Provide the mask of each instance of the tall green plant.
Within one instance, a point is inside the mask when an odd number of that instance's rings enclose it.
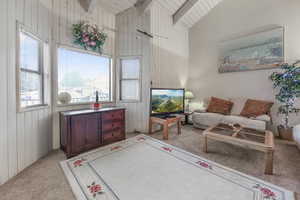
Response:
[[[284,115],[284,126],[285,128],[289,128],[289,114],[292,113],[299,113],[300,109],[294,107],[295,101],[299,96],[300,98],[300,69],[299,65],[300,61],[296,61],[298,62],[291,64],[286,63],[281,66],[282,71],[280,72],[273,72],[270,78],[273,82],[273,84],[274,88],[278,88],[279,92],[276,94],[276,98],[281,104],[278,110],[278,113]]]

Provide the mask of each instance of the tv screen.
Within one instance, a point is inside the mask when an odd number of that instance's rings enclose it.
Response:
[[[185,95],[184,89],[168,89],[152,88],[151,91],[151,115],[165,115],[175,113],[183,113],[184,111],[184,93]]]

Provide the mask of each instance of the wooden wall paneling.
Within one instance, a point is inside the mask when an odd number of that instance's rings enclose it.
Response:
[[[39,21],[40,17],[43,17],[39,15],[39,0],[32,0],[32,29],[37,35],[39,32]]]
[[[31,154],[33,145],[32,144],[32,113],[30,112],[26,112],[25,115],[25,119],[24,121],[25,125],[25,129],[24,136],[25,134],[24,145],[25,150],[24,153],[24,160],[25,160],[24,164],[24,168],[28,167],[31,163]]]
[[[7,34],[7,41],[10,41],[7,45],[7,77],[9,77],[7,80],[8,87],[7,92],[7,103],[8,103],[7,107],[8,111],[7,115],[8,129],[7,133],[8,135],[8,158],[9,178],[17,174],[17,165],[18,167],[17,160],[17,136],[16,123],[17,125],[16,118],[16,94],[15,90],[16,86],[16,75],[15,77],[16,69],[16,64],[15,60],[16,52],[16,23],[15,1],[8,1],[7,30],[6,28]]]
[[[30,165],[42,156],[46,154],[52,147],[52,143],[59,143],[59,139],[52,135],[52,112],[52,108],[48,108],[20,113],[16,112],[15,92],[16,88],[15,75],[15,62],[16,58],[15,39],[16,32],[15,23],[16,20],[25,25],[25,27],[42,39],[50,39],[50,47],[54,50],[57,44],[65,43],[71,46],[70,26],[72,23],[77,22],[81,19],[89,19],[93,22],[98,20],[97,24],[100,26],[104,25],[115,29],[115,16],[103,10],[100,6],[91,13],[86,13],[82,10],[77,1],[69,0],[3,0],[0,10],[0,22],[4,25],[6,31],[0,32],[0,40],[2,45],[0,47],[0,65],[5,67],[0,67],[0,89],[5,98],[0,98],[0,158],[5,164],[0,165],[0,184],[4,183],[6,180]],[[109,37],[105,50],[106,53],[114,56],[114,41],[115,33],[108,31]],[[55,66],[54,59],[49,61],[51,66]],[[50,76],[53,70],[50,70],[45,76]],[[54,123],[56,128],[59,125]],[[57,111],[55,107],[53,111]],[[47,99],[51,97],[48,95]],[[69,107],[66,109],[73,109]]]
[[[53,45],[55,45],[52,49],[54,53],[52,57],[53,75],[54,80],[52,86],[53,91],[53,95],[52,99],[54,105],[52,109],[53,111],[53,133],[52,138],[53,148],[59,148],[59,129],[58,112],[65,110],[86,108],[90,105],[75,106],[71,106],[65,107],[55,105],[56,97],[56,87],[58,87],[54,83],[56,79],[56,67],[57,67],[55,51],[56,44],[60,44],[66,46],[71,46],[77,48],[81,48],[74,45],[72,41],[72,37],[70,28],[72,24],[83,20],[87,20],[91,23],[96,23],[100,27],[105,26],[114,29],[115,27],[114,20],[115,22],[115,16],[111,13],[109,13],[103,9],[100,5],[101,4],[97,5],[97,8],[88,13],[83,10],[77,1],[71,0],[53,0],[53,12],[55,16],[53,18],[53,25],[52,27],[54,34],[52,35],[53,39]],[[109,37],[104,48],[104,54],[109,55],[114,57],[114,42],[112,41],[115,33],[111,31],[105,30]]]
[[[25,162],[26,157],[25,138],[25,114],[23,113],[18,113],[17,116],[17,137],[18,155],[18,171],[21,171],[25,168],[26,164],[26,160]]]
[[[126,128],[128,132],[137,131],[145,132],[147,128],[147,120],[149,112],[149,108],[145,109],[149,103],[148,93],[150,85],[147,79],[148,74],[147,71],[151,65],[147,62],[150,56],[150,40],[143,35],[136,34],[136,29],[139,28],[143,30],[150,30],[150,20],[149,15],[138,16],[136,9],[132,8],[117,15],[116,24],[117,29],[118,29],[116,49],[118,61],[117,64],[117,88],[119,92],[120,64],[119,60],[121,57],[132,56],[141,56],[142,89],[141,98],[142,98],[140,102],[131,103],[125,102],[118,102],[119,105],[127,108],[126,112],[127,116]],[[118,99],[120,98],[118,94]]]
[[[38,126],[39,122],[39,118],[38,113],[39,115],[39,110],[37,110],[32,112],[33,116],[32,123],[32,129],[33,133],[32,138],[33,138],[32,142],[33,148],[32,152],[31,163],[32,163],[38,159],[38,154],[39,154],[38,150],[39,138],[39,128]]]
[[[16,15],[16,19],[21,22],[23,22],[24,16],[24,6],[25,8],[24,4],[24,0],[15,0],[15,5]]]
[[[7,98],[5,98],[7,96],[7,60],[7,47],[8,43],[7,36],[7,31],[1,31],[0,32],[0,68],[0,90],[4,97],[0,99],[0,159],[2,164],[0,166],[0,184],[5,182],[8,178],[8,147],[7,140],[8,142],[7,133]],[[7,28],[7,20],[8,14],[7,16],[8,6],[8,0],[4,0],[1,5],[0,8],[0,24],[4,25],[4,30],[8,29]]]

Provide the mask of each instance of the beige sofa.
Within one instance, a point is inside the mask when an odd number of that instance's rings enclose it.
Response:
[[[271,123],[271,117],[268,115],[262,115],[254,118],[250,118],[244,117],[239,115],[241,112],[247,100],[247,98],[230,98],[232,99],[228,99],[234,103],[234,104],[230,115],[226,115],[215,113],[210,113],[206,112],[206,106],[200,109],[193,109],[194,113],[192,115],[192,121],[195,127],[200,128],[206,128],[210,126],[216,125],[219,123],[237,123],[243,126],[243,127],[250,128],[263,131],[267,129]],[[209,104],[207,103],[203,103],[207,105]]]

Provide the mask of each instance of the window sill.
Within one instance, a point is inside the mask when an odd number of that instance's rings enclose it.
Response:
[[[80,106],[92,106],[92,104],[96,103],[94,102],[90,102],[88,103],[78,103],[62,104],[58,104],[57,102],[56,107],[65,107]],[[101,104],[105,104],[103,105],[109,104],[113,104],[116,102],[112,101],[108,101],[106,102],[98,102]]]
[[[50,105],[46,104],[44,105],[40,105],[29,107],[19,108],[18,113],[22,113],[29,112],[33,111],[46,109],[50,108]]]
[[[120,100],[119,103],[140,103],[143,101],[139,100]]]

